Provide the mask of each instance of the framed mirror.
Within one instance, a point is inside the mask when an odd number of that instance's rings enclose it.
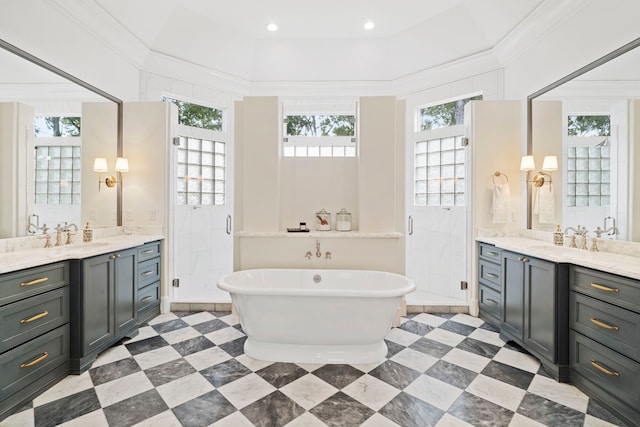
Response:
[[[640,241],[640,172],[636,166],[640,160],[640,60],[640,37],[534,93],[527,98],[527,155],[533,155],[539,171],[545,156],[557,156],[559,169],[549,172],[552,184],[545,188],[546,194],[538,193],[541,189],[528,184],[527,228],[552,231],[558,223],[562,228],[582,226],[594,234],[598,226],[604,231],[601,238]]]
[[[93,172],[94,157],[105,157],[114,164],[116,157],[121,157],[123,149],[122,124],[122,101],[9,43],[0,39],[0,160],[0,197],[3,201],[0,211],[0,239],[42,233],[45,223],[50,232],[59,223],[74,223],[81,229],[83,221],[90,221],[94,227],[122,225],[122,190],[120,185],[113,189],[98,188],[99,173]]]

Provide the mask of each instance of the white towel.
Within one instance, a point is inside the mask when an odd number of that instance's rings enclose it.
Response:
[[[503,184],[494,184],[493,189],[492,211],[493,223],[511,223],[511,211],[510,188],[508,182]]]
[[[538,215],[539,217],[538,221],[542,224],[556,224],[555,209],[555,198],[552,184],[546,180],[545,183],[540,187],[536,187],[537,189],[533,197],[533,213]]]

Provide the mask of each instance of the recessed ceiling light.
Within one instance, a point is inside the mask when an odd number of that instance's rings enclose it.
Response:
[[[374,28],[375,26],[375,24],[371,21],[369,21],[364,24],[364,28],[367,30],[370,30]]]
[[[278,30],[278,26],[276,24],[272,23],[270,24],[268,24],[267,27],[268,30],[273,32]]]

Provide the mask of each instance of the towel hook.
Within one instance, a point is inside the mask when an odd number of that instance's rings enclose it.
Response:
[[[496,171],[493,176],[492,179],[494,185],[497,185],[496,181],[496,177],[504,176],[502,177],[504,177],[506,181],[505,183],[509,183],[509,179],[507,175],[499,171]]]

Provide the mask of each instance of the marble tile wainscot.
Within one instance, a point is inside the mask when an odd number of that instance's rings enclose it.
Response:
[[[555,313],[549,313],[560,320],[556,345],[563,346],[563,341],[568,343],[568,354],[560,356],[557,363],[562,363],[565,357],[569,367],[569,382],[575,385],[600,404],[631,425],[640,425],[640,389],[636,386],[640,375],[640,261],[638,257],[609,252],[594,252],[554,245],[548,242],[520,237],[478,237],[479,245],[490,244],[501,250],[503,254],[516,253],[522,258],[531,259],[557,266],[567,266],[568,274],[555,277],[564,283],[557,283]],[[500,323],[501,335],[513,338],[513,311],[504,305],[514,304],[510,299],[503,297]],[[514,281],[502,264],[502,291]],[[526,339],[523,345],[540,358],[538,348],[527,346]],[[566,325],[562,325],[564,318],[568,321]]]

